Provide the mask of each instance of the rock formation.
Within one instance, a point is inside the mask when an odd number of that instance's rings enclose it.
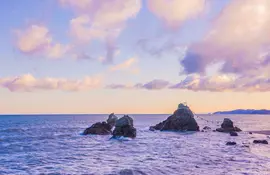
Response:
[[[107,122],[111,127],[112,129],[114,127],[116,122],[118,119],[118,117],[113,113],[111,113],[108,118],[107,121]]]
[[[116,121],[114,130],[113,131],[113,138],[121,137],[122,136],[131,138],[135,138],[136,136],[136,130],[133,125],[133,119],[127,115],[124,115],[124,116]]]
[[[111,131],[114,126],[117,119],[117,116],[113,115],[115,114],[114,113],[110,114],[107,120],[107,122],[103,121],[104,122],[98,122],[94,124],[88,128],[82,133],[85,135],[91,134],[102,135],[108,135],[112,134],[112,131]]]
[[[171,131],[199,131],[199,127],[195,119],[194,120],[194,115],[187,105],[179,104],[178,109],[170,116],[164,121],[159,123],[159,124],[150,127],[150,130]]]
[[[222,125],[221,123],[221,128],[217,128],[216,131],[221,132],[231,132],[233,131],[238,132],[243,131],[239,128],[234,126],[232,121],[228,118],[224,118]]]
[[[268,144],[268,141],[266,140],[254,140],[253,143],[258,144]]]
[[[94,124],[90,127],[86,129],[85,130],[83,133],[85,135],[91,134],[104,135],[108,135],[112,133],[111,131],[111,127],[108,123],[104,122],[98,122]]]

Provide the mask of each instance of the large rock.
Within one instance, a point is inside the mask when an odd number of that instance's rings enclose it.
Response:
[[[115,126],[116,122],[118,119],[119,118],[115,115],[113,114],[115,113],[111,113],[108,118],[107,121],[107,122],[111,127],[112,128]]]
[[[85,130],[83,133],[85,135],[91,134],[102,135],[110,135],[112,133],[111,130],[111,126],[105,122],[98,122],[94,124],[90,127],[86,129]]]
[[[224,118],[222,125],[221,123],[221,128],[217,128],[216,131],[221,132],[234,132],[232,131],[237,132],[243,131],[239,128],[234,126],[232,121],[228,118]]]
[[[154,126],[151,126],[150,129],[151,130],[172,131],[199,131],[199,127],[196,121],[192,112],[189,108],[190,107],[180,104],[177,110],[170,116],[164,121]]]
[[[122,136],[131,138],[135,138],[136,136],[136,130],[133,125],[133,119],[127,115],[124,116],[116,121],[115,127],[113,131],[113,138],[119,137]]]

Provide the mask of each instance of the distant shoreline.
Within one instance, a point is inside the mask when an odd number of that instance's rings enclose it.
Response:
[[[247,114],[253,115],[251,114],[256,115],[266,115],[270,114],[270,110],[263,109],[259,110],[249,109],[235,109],[237,110],[225,111],[219,111],[212,113],[215,114],[244,114],[249,115]]]

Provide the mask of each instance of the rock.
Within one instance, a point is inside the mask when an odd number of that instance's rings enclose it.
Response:
[[[249,134],[254,134],[251,132],[249,132]]]
[[[133,126],[133,119],[127,115],[124,116],[116,121],[115,127],[113,131],[113,138],[114,138],[122,136],[131,138],[135,138],[136,136],[136,130]]]
[[[94,124],[90,127],[86,129],[85,130],[83,133],[85,135],[92,134],[103,135],[107,135],[111,134],[111,126],[105,122],[98,122]]]
[[[112,128],[115,126],[116,122],[118,119],[119,118],[115,115],[113,114],[115,113],[111,113],[108,118],[107,121],[107,122],[111,127]]]
[[[205,130],[211,130],[211,127],[206,126],[202,129]]]
[[[120,127],[128,125],[133,126],[133,119],[127,115],[124,115],[124,116],[116,121],[115,127]]]
[[[240,128],[236,127],[234,127],[233,122],[228,118],[224,118],[222,125],[221,123],[221,128],[217,128],[216,131],[221,132],[230,132],[235,131],[233,132],[238,132],[242,131]]]
[[[236,145],[236,142],[227,142],[226,145]]]
[[[189,108],[189,107],[182,104],[179,104],[179,108],[170,116],[164,121],[154,126],[150,126],[151,130],[156,129],[154,130],[167,131],[199,131],[199,127],[196,121],[192,112]]]
[[[268,144],[268,141],[266,140],[254,140],[253,143],[258,144]]]
[[[230,134],[230,136],[238,136],[237,132],[233,131],[231,131]]]

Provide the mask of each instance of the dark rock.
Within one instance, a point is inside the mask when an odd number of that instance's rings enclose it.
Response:
[[[221,123],[221,128],[217,128],[216,131],[221,132],[230,132],[235,131],[233,132],[238,132],[242,131],[240,128],[236,127],[234,127],[233,122],[228,118],[224,118],[224,120],[222,124]]]
[[[201,132],[206,132],[203,130],[201,130]]]
[[[230,134],[230,136],[238,136],[237,132],[233,131],[231,131]]]
[[[249,132],[249,134],[254,134],[251,132]]]
[[[202,129],[205,130],[211,130],[211,127],[206,126]]]
[[[116,122],[118,119],[119,118],[115,115],[113,114],[115,113],[111,113],[108,118],[107,121],[107,122],[111,127],[112,128],[115,126]]]
[[[136,130],[133,126],[133,119],[127,115],[124,116],[116,121],[115,128],[113,131],[113,138],[122,136],[131,138],[135,138],[136,136]]]
[[[170,116],[164,121],[154,126],[150,127],[152,131],[154,128],[155,130],[166,131],[199,131],[199,127],[196,121],[192,112],[189,108],[190,107],[180,104],[178,109]]]
[[[107,135],[111,134],[111,126],[105,122],[98,122],[94,124],[90,127],[86,129],[85,130],[83,133],[85,135],[92,134],[103,135]]]
[[[227,142],[226,145],[236,145],[236,142]]]
[[[254,140],[253,143],[258,144],[268,144],[268,141],[266,140]]]

